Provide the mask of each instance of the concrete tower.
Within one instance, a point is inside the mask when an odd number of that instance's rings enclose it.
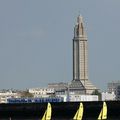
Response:
[[[77,19],[77,23],[74,28],[74,32],[73,45],[73,79],[71,85],[74,86],[75,89],[76,85],[78,86],[78,81],[80,85],[81,84],[79,87],[83,87],[82,88],[83,91],[84,89],[86,94],[91,94],[96,88],[96,87],[92,85],[92,84],[88,79],[88,43],[87,38],[84,27],[83,20],[82,16],[78,16]]]
[[[82,16],[78,16],[77,20],[77,24],[75,26],[74,31],[73,46],[73,80],[81,80],[83,81],[88,80],[88,48],[87,37],[85,33],[83,22],[83,20]]]

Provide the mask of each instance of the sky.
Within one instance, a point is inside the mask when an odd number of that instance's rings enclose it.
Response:
[[[69,82],[73,79],[72,74],[72,49],[73,29],[76,22],[76,18],[80,13],[83,17],[85,27],[88,39],[89,61],[89,79],[95,86],[103,91],[107,89],[107,83],[120,80],[120,16],[120,0],[0,0],[0,89],[22,89],[38,87],[46,87],[48,83],[65,82]]]

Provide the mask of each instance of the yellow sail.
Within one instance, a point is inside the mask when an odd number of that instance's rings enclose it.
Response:
[[[100,113],[98,117],[98,120],[103,120],[107,119],[107,106],[106,102],[103,102],[103,106]]]
[[[42,118],[42,120],[47,120],[45,119],[46,117],[46,110]]]
[[[82,120],[83,114],[83,104],[81,102],[79,108],[77,111],[73,119],[74,120]]]
[[[47,109],[44,114],[42,118],[42,120],[51,120],[52,108],[50,103],[48,103],[47,108]]]

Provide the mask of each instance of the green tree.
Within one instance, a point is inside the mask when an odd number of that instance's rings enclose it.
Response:
[[[93,91],[91,95],[98,95],[98,100],[101,101],[101,94],[97,89]]]
[[[32,98],[33,96],[34,95],[28,92],[30,91],[27,90],[25,91],[23,91],[19,94],[21,94],[21,98]]]

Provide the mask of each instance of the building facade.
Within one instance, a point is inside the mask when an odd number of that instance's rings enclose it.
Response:
[[[101,96],[102,94],[102,101],[112,101],[116,99],[116,96],[114,92],[108,93],[110,92],[102,92]]]
[[[39,97],[47,97],[51,96],[55,94],[55,92],[54,88],[31,88],[27,91],[29,91],[29,93],[33,94],[34,98]]]
[[[115,95],[115,100],[120,100],[120,81],[111,81],[113,82],[109,82],[107,86],[108,92],[109,93],[114,93]]]

